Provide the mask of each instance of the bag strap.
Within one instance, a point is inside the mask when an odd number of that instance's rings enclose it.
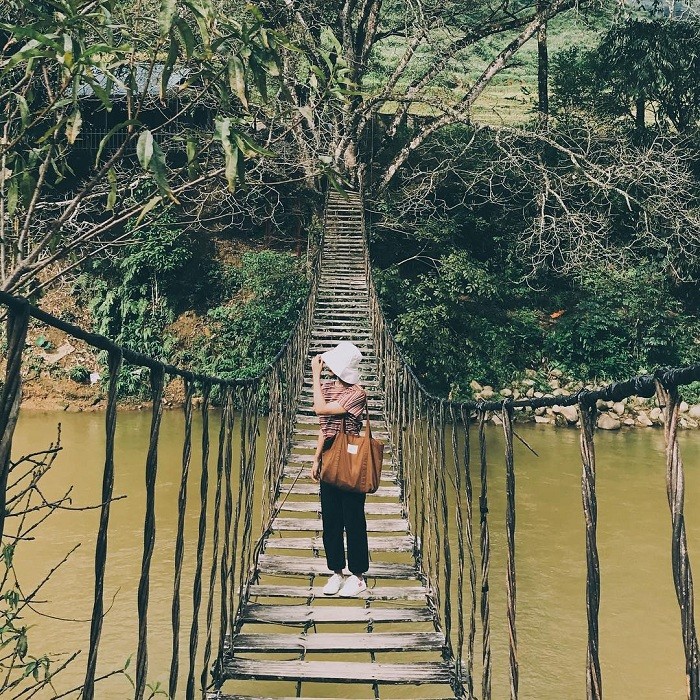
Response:
[[[369,415],[368,402],[366,399],[365,404],[365,414],[366,422],[365,437],[367,437],[371,438],[372,436]]]

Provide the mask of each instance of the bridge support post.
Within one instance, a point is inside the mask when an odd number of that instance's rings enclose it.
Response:
[[[600,570],[597,546],[597,501],[595,484],[596,468],[594,442],[594,432],[597,412],[595,403],[588,403],[583,395],[578,403],[581,421],[580,447],[582,459],[582,491],[583,509],[586,526],[586,554],[587,564],[586,597],[588,628],[587,663],[586,674],[587,700],[602,700],[602,682],[599,658],[599,636],[598,621],[600,601]]]

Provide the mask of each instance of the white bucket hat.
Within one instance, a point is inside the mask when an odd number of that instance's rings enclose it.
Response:
[[[321,354],[322,360],[337,377],[348,384],[355,384],[359,382],[359,364],[363,357],[361,351],[351,341],[340,341],[336,347],[326,352]]]

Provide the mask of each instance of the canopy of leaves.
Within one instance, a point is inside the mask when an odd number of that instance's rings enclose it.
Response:
[[[650,108],[655,124],[662,129],[672,128],[679,132],[685,132],[696,126],[700,117],[700,19],[692,14],[681,19],[661,18],[652,19],[646,18],[627,19],[612,26],[596,48],[571,48],[556,55],[553,62],[553,102],[560,116],[565,117],[591,107],[603,115],[636,117],[635,110],[640,102],[642,109]]]

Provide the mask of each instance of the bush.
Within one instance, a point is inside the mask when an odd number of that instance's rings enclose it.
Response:
[[[685,313],[680,302],[673,297],[661,273],[647,267],[632,269],[626,273],[609,275],[607,279],[597,278],[587,280],[580,291],[580,299],[560,317],[546,339],[544,349],[550,361],[571,375],[583,379],[615,380],[650,371],[659,366],[677,366],[691,363],[698,360],[698,349],[695,342],[700,326],[697,319]]]
[[[78,365],[71,367],[68,371],[68,377],[73,381],[77,383],[83,383],[87,382],[90,376],[90,371],[82,365]]]
[[[96,331],[109,337],[119,344],[158,359],[168,360],[172,343],[165,330],[179,308],[205,301],[207,296],[223,287],[224,274],[206,257],[207,246],[194,233],[178,228],[170,213],[166,211],[148,227],[134,233],[135,241],[120,258],[98,260],[81,279],[84,294],[89,297],[89,308],[93,316]],[[148,391],[148,373],[138,368],[123,367],[120,393],[142,395]]]
[[[273,359],[286,341],[295,326],[299,311],[308,294],[308,282],[299,261],[291,255],[272,251],[243,253],[239,272],[240,290],[233,303],[211,309],[207,315],[212,327],[211,336],[203,343],[191,360],[201,371],[228,378],[252,377],[261,373]]]
[[[451,392],[454,398],[469,396],[469,382],[473,379],[492,384],[506,384],[524,368],[538,362],[542,338],[538,313],[513,304],[514,298],[503,299],[501,290],[509,288],[508,281],[472,258],[461,250],[442,257],[439,271],[421,274],[416,280],[401,280],[396,268],[378,275],[378,287],[383,299],[388,297],[388,304],[396,313],[396,336],[408,359],[431,390],[442,395]],[[402,302],[401,309],[396,309],[398,299]]]

